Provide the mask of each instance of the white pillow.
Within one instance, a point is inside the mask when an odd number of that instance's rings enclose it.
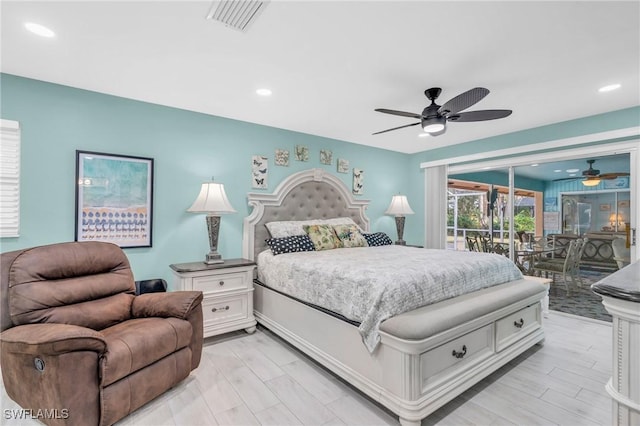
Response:
[[[317,219],[298,221],[284,221],[270,222],[265,224],[272,238],[282,238],[297,235],[306,235],[303,226],[308,225],[319,225],[323,224],[332,225],[356,225],[362,231],[352,218],[346,217],[340,217],[342,218],[322,219]]]

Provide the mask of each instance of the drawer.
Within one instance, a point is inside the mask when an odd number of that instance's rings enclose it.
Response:
[[[536,303],[499,320],[496,323],[496,352],[499,352],[516,341],[524,337],[533,331],[541,327],[541,307],[540,303]]]
[[[248,282],[246,273],[228,273],[224,274],[219,274],[197,277],[193,277],[193,290],[201,291],[205,294],[210,293],[224,292],[241,289],[247,289],[249,284]]]
[[[205,328],[208,326],[218,326],[226,322],[244,319],[248,317],[248,301],[249,292],[235,296],[210,298],[205,297],[202,304],[203,312],[203,321]]]
[[[429,387],[433,386],[438,382],[445,380],[457,374],[463,369],[470,367],[476,363],[481,361],[493,354],[493,345],[494,330],[493,323],[487,325],[421,354],[420,359],[422,383],[423,392]]]

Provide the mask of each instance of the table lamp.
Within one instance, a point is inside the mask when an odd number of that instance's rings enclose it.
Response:
[[[404,226],[405,220],[405,215],[414,214],[414,212],[411,208],[405,195],[401,195],[394,195],[388,208],[385,212],[386,215],[391,215],[395,217],[398,239],[395,243],[397,245],[406,245],[406,243],[403,239]]]
[[[236,213],[236,211],[231,205],[226,195],[223,184],[211,182],[202,183],[200,193],[192,205],[187,211],[194,213],[207,213],[206,220],[209,238],[210,251],[206,256],[204,264],[215,264],[224,262],[221,256],[217,251],[220,220],[220,214]]]

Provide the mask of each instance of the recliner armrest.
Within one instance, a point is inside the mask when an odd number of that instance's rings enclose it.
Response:
[[[201,291],[178,291],[166,293],[147,293],[135,297],[132,304],[132,315],[135,318],[148,317],[174,317],[182,319],[187,319],[192,310],[201,304],[203,296]]]
[[[0,340],[3,352],[20,353],[39,355],[55,355],[77,351],[93,351],[101,354],[106,351],[106,342],[100,332],[80,326],[65,324],[41,323],[43,324],[31,324],[16,326],[4,331],[0,335]]]

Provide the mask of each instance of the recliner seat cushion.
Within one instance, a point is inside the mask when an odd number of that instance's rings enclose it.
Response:
[[[186,347],[190,342],[192,334],[192,327],[188,321],[175,318],[152,318],[131,319],[100,331],[107,343],[107,351],[101,361],[101,376],[102,387],[107,386],[126,376],[147,366],[182,348]]]

